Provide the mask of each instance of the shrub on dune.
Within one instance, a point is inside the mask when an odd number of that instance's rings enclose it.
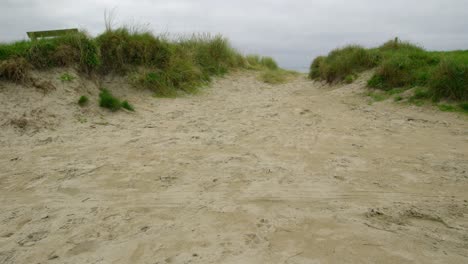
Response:
[[[463,101],[468,101],[468,65],[463,63],[452,61],[454,60],[443,60],[437,67],[434,71],[432,76],[430,80],[430,86],[432,90],[434,99],[437,100],[444,98],[447,99]]]

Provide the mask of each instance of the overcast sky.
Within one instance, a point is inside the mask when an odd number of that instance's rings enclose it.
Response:
[[[412,41],[432,50],[468,49],[468,0],[234,0],[228,1],[216,0],[74,0],[0,0],[0,41],[8,41],[26,38],[25,31],[31,31],[75,27],[82,28],[95,35],[104,30],[104,12],[114,8],[118,23],[146,25],[156,33],[167,32],[176,34],[198,32],[220,33],[229,38],[235,47],[245,53],[255,53],[274,56],[283,67],[298,69],[308,67],[312,59],[318,55],[327,53],[333,48],[354,43],[370,46],[378,45],[398,35],[402,39]]]

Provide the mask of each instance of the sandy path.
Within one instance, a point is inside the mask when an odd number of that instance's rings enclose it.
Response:
[[[343,263],[468,263],[468,123],[466,117],[389,103],[367,104],[359,83],[336,90],[300,78],[286,85],[272,87],[258,82],[252,74],[235,74],[217,81],[199,96],[174,99],[153,99],[139,92],[129,99],[138,107],[135,114],[123,112],[113,114],[100,110],[84,111],[77,109],[68,114],[54,116],[61,123],[52,129],[31,133],[21,133],[4,125],[0,134],[0,263]],[[18,105],[28,105],[13,88],[3,87],[0,100],[22,101]],[[1,106],[0,113],[6,118],[15,108],[7,103]],[[64,102],[57,107],[78,108],[63,93]],[[77,114],[89,117],[86,121],[76,122]],[[103,116],[94,118],[92,111],[97,111]]]

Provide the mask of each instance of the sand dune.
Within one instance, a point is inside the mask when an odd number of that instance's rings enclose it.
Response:
[[[300,77],[286,85],[272,86],[258,82],[254,73],[235,73],[216,81],[198,95],[174,99],[155,99],[147,92],[133,89],[121,78],[93,81],[79,78],[69,84],[58,81],[59,72],[35,74],[35,85],[23,86],[0,83],[0,250],[0,263],[325,263],[468,263],[468,124],[466,116],[386,102],[369,105],[362,93],[364,80],[345,86],[330,87]],[[97,107],[98,86],[107,87],[117,95],[126,98],[136,106],[136,113],[122,111],[113,113]],[[75,103],[82,94],[90,94],[91,106],[82,109]]]

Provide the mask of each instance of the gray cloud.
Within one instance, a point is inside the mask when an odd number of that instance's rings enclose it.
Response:
[[[354,43],[370,46],[377,45],[395,36],[418,43],[429,49],[445,50],[452,49],[468,49],[468,0],[427,0],[423,1],[399,0],[388,1],[376,0],[283,0],[244,0],[230,1],[208,0],[144,0],[140,1],[122,0],[82,0],[78,1],[42,0],[1,0],[0,5],[0,41],[10,41],[26,38],[25,31],[71,27],[82,28],[95,35],[104,30],[104,11],[116,7],[118,22],[145,25],[156,33],[186,34],[197,32],[220,33],[229,38],[241,52],[275,56],[282,66],[290,68],[306,68],[315,56],[326,53],[336,47]]]

